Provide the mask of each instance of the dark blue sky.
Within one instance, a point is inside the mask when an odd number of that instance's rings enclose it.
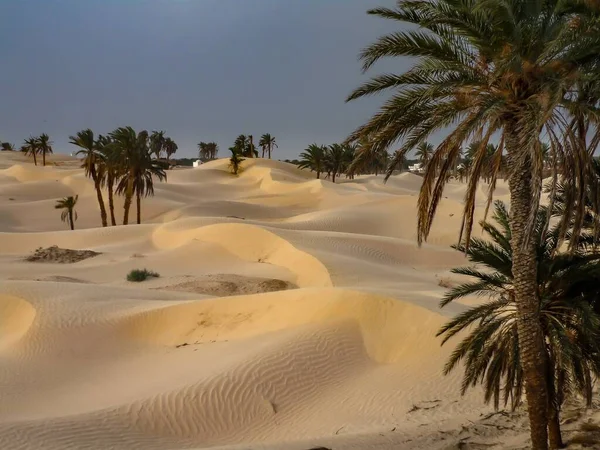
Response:
[[[311,142],[327,144],[341,140],[375,111],[382,98],[344,104],[345,96],[364,79],[357,58],[360,49],[395,25],[364,14],[371,6],[394,6],[395,0],[1,0],[0,79],[0,138],[20,145],[28,135],[45,132],[51,135],[57,151],[71,152],[68,136],[88,126],[98,133],[105,133],[120,125],[130,125],[137,129],[164,129],[179,145],[179,156],[196,155],[196,142],[213,140],[219,143],[222,156],[238,134],[274,134],[279,144],[276,159],[293,158]],[[398,71],[407,68],[396,62],[385,64],[384,69]]]

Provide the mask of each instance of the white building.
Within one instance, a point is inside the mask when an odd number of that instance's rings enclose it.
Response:
[[[196,168],[203,164],[203,162],[199,159],[195,161],[193,161],[193,167]]]
[[[423,168],[421,163],[417,163],[409,166],[408,169],[410,172],[420,173],[423,172]]]

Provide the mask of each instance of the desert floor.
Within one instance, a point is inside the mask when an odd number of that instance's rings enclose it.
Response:
[[[197,169],[170,170],[167,183],[157,184],[155,197],[142,201],[142,224],[101,228],[95,189],[72,157],[53,156],[48,167],[36,167],[19,153],[0,152],[0,449],[281,449],[304,450],[321,447],[341,450],[528,448],[525,413],[496,413],[484,404],[478,388],[460,396],[460,369],[445,377],[441,370],[456,341],[442,347],[435,333],[447,319],[478,300],[474,299],[441,310],[437,307],[445,287],[457,282],[448,269],[467,263],[464,256],[450,248],[458,236],[465,186],[454,181],[448,186],[429,242],[419,249],[416,244],[416,202],[421,179],[413,174],[398,174],[385,185],[381,176],[360,177],[334,184],[282,162],[248,159],[239,178],[228,173],[226,160],[216,160]],[[597,410],[585,411],[574,405],[565,411],[567,439],[595,438],[600,420]],[[38,248],[54,247],[97,251],[100,255],[72,264],[25,261]],[[76,231],[69,231],[54,206],[58,198],[78,194]],[[160,277],[140,283],[127,282],[126,274],[137,267],[159,272]],[[507,186],[500,184],[495,197],[507,199]],[[115,199],[118,222],[122,217],[122,198]]]

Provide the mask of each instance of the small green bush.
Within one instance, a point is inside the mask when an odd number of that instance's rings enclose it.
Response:
[[[158,278],[160,276],[157,272],[149,271],[146,269],[141,270],[139,269],[135,269],[127,274],[127,281],[134,282],[140,282],[144,281],[150,277]]]

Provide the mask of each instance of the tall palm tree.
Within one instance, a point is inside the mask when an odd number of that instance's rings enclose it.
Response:
[[[327,170],[332,176],[332,182],[335,184],[336,176],[343,172],[347,154],[345,153],[346,149],[344,145],[336,143],[337,144],[331,144],[327,149],[325,153],[325,166]]]
[[[161,156],[165,148],[166,139],[164,131],[154,131],[150,134],[149,141],[150,152],[155,155],[156,159],[160,159]]]
[[[452,269],[453,273],[472,277],[473,281],[454,287],[448,291],[441,303],[442,308],[454,301],[470,295],[486,299],[477,306],[468,309],[448,322],[437,335],[444,336],[443,343],[460,333],[465,332],[465,336],[447,363],[445,369],[446,375],[464,360],[463,394],[470,387],[483,383],[486,403],[493,400],[495,408],[499,407],[501,392],[505,407],[510,399],[513,409],[521,402],[523,383],[523,371],[519,359],[520,348],[516,322],[512,250],[510,245],[511,235],[508,210],[502,202],[496,202],[494,218],[497,225],[482,222],[482,227],[491,240],[472,239],[468,248],[462,244],[453,247],[464,252],[475,266]],[[600,375],[600,316],[593,306],[600,300],[600,288],[597,282],[600,276],[600,253],[586,251],[586,245],[580,245],[575,254],[561,253],[559,248],[558,229],[554,228],[548,233],[544,233],[547,212],[544,208],[537,216],[535,233],[538,273],[537,283],[541,302],[539,316],[546,343],[546,357],[549,363],[547,381],[550,398],[549,430],[552,449],[562,447],[559,413],[566,396],[572,391],[583,394],[591,407],[592,377]]]
[[[33,137],[29,137],[31,138],[25,140],[23,145],[20,149],[28,156],[32,156],[34,161],[34,165],[38,166],[37,165],[37,156],[39,147],[37,138]]]
[[[173,154],[175,154],[178,148],[178,145],[169,137],[168,136],[165,140],[163,147],[165,152],[166,156],[167,163],[169,163],[169,160]]]
[[[105,172],[102,165],[101,161],[103,157],[102,153],[98,151],[97,144],[94,137],[94,132],[90,129],[86,129],[79,132],[74,136],[69,136],[70,144],[75,145],[81,149],[77,152],[77,156],[83,156],[81,168],[84,168],[86,176],[92,179],[95,188],[101,216],[101,222],[103,227],[107,227],[107,215],[102,192],[102,186],[104,179]]]
[[[417,146],[416,151],[416,156],[420,163],[422,168],[426,169],[431,159],[434,152],[434,146],[430,143],[423,141]]]
[[[209,142],[207,145],[210,158],[212,160],[216,159],[218,153],[219,147],[218,149],[218,144],[215,142]]]
[[[229,149],[231,153],[231,156],[229,162],[229,167],[233,175],[238,175],[239,172],[241,168],[241,164],[245,159],[241,157],[241,155],[236,147],[230,147]]]
[[[120,177],[116,188],[116,192],[125,196],[124,207],[123,225],[127,225],[129,220],[129,213],[134,193],[136,197],[137,215],[137,223],[141,224],[141,197],[154,195],[154,176],[160,181],[167,179],[166,173],[162,165],[151,158],[151,152],[148,144],[149,136],[146,130],[137,133],[130,127],[121,127],[111,133],[113,153],[112,158],[119,169]]]
[[[274,137],[267,133],[268,134],[263,134],[261,137],[258,145],[261,147],[263,152],[262,155],[263,159],[266,151],[268,154],[268,158],[271,159],[271,153],[273,148],[278,148],[277,144],[276,143],[275,137]]]
[[[201,142],[197,144],[199,153],[199,158],[203,161],[207,161],[209,158],[210,160],[208,144],[204,142]]]
[[[99,168],[103,174],[102,180],[106,185],[108,196],[108,200],[111,223],[112,226],[116,226],[116,220],[114,208],[114,202],[115,184],[119,177],[119,168],[116,163],[113,154],[116,151],[112,145],[112,141],[109,136],[99,135],[95,144],[98,154],[103,156],[97,160],[100,167]]]
[[[298,166],[301,170],[306,168],[316,172],[317,176],[317,179],[320,179],[320,175],[325,169],[325,159],[326,147],[315,144],[312,144],[300,154],[300,160]]]
[[[46,158],[46,154],[53,154],[52,142],[47,134],[43,133],[37,138],[38,144],[38,152],[42,154],[43,167],[45,166]]]
[[[600,38],[594,2],[547,0],[440,0],[433,2],[400,0],[395,9],[379,8],[370,10],[369,14],[396,21],[417,26],[383,36],[361,53],[364,71],[383,57],[416,56],[415,65],[405,73],[376,76],[354,91],[348,101],[391,89],[396,92],[371,119],[348,137],[349,141],[356,141],[365,135],[375,136],[374,146],[385,149],[401,138],[403,143],[398,156],[404,154],[439,130],[445,129],[449,134],[436,149],[427,167],[418,203],[418,242],[427,239],[449,173],[458,158],[462,144],[473,136],[480,136],[481,146],[475,157],[467,188],[461,240],[470,243],[477,186],[487,145],[492,135],[500,136],[500,155],[506,149],[511,210],[510,221],[518,337],[521,344],[520,356],[525,378],[532,447],[537,450],[548,448],[548,389],[546,378],[545,342],[540,319],[540,301],[537,291],[536,246],[532,235],[542,187],[540,132],[544,132],[561,158],[566,181],[580,191],[590,182],[589,163],[598,140],[586,141],[587,133],[597,136],[599,130],[586,119],[596,116]],[[561,223],[577,222],[572,234],[576,238],[582,213],[577,202],[572,202]],[[498,168],[492,175],[488,200],[490,205],[495,185]]]
[[[55,209],[59,209],[63,210],[61,214],[61,219],[63,222],[67,222],[71,230],[74,230],[74,224],[78,217],[77,213],[74,209],[76,204],[78,200],[78,195],[74,196],[76,197],[71,196],[62,198],[62,199],[57,201],[55,205]]]

